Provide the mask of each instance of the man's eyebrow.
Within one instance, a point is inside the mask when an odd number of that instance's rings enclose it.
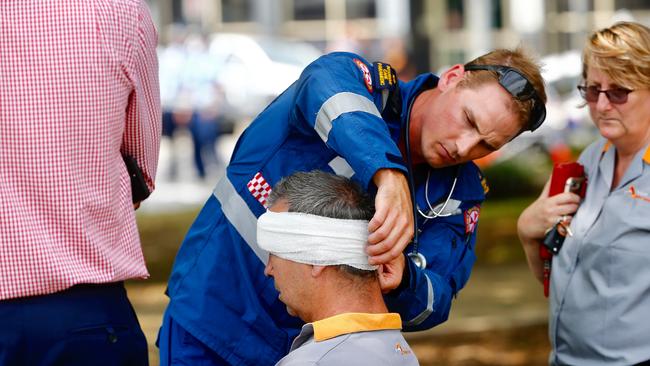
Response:
[[[468,108],[464,108],[467,117],[469,122],[472,126],[476,128],[480,135],[484,135],[481,131],[478,124],[477,124],[472,111]],[[487,141],[486,140],[482,140],[482,142],[489,150],[496,151],[499,149]]]

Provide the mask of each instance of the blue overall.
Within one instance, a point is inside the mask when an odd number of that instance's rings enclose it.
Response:
[[[256,245],[256,218],[265,212],[264,199],[265,189],[258,190],[248,187],[265,183],[272,186],[282,178],[298,171],[322,170],[348,176],[370,190],[375,189],[371,179],[378,169],[389,168],[407,171],[398,146],[410,106],[419,92],[436,87],[438,78],[432,74],[424,74],[407,83],[399,82],[397,99],[381,82],[380,65],[368,63],[359,56],[348,53],[333,53],[320,58],[306,68],[299,79],[263,111],[244,132],[237,143],[225,176],[219,182],[189,231],[178,253],[168,287],[170,302],[166,315],[228,363],[238,365],[273,365],[288,352],[293,338],[299,333],[303,322],[288,315],[270,278],[264,277],[263,270],[269,256]],[[389,310],[400,314],[406,331],[428,329],[447,320],[452,297],[466,284],[474,261],[475,229],[479,206],[485,197],[481,173],[472,162],[443,169],[431,169],[426,165],[414,167],[413,172],[416,185],[416,204],[424,212],[430,211],[426,198],[438,212],[450,191],[454,178],[458,176],[456,187],[444,211],[445,217],[419,220],[420,240],[419,250],[427,259],[427,267],[423,271],[408,260],[403,285],[385,297]],[[428,195],[423,190],[429,174]],[[168,331],[163,325],[160,338]]]

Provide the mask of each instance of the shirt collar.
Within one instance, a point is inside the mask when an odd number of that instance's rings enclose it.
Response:
[[[650,164],[650,145],[648,145],[642,158],[643,160],[646,164]],[[602,149],[602,153],[604,153],[608,151],[611,146],[612,145],[610,141],[607,141],[604,145]]]
[[[395,313],[383,313],[379,314],[359,313],[344,313],[320,320],[312,323],[315,341],[322,341],[346,334],[367,331],[371,331],[395,329],[400,330],[402,322],[399,314]]]

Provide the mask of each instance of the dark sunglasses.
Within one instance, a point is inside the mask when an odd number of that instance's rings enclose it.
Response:
[[[539,97],[533,85],[521,72],[514,68],[501,65],[465,65],[464,69],[469,71],[476,70],[485,70],[497,72],[499,84],[511,94],[515,98],[521,101],[526,101],[532,99],[533,103],[530,114],[527,129],[533,132],[542,124],[546,117],[546,109],[544,104]]]
[[[611,104],[623,104],[627,102],[628,96],[633,90],[628,89],[619,87],[603,90],[599,89],[595,86],[581,86],[583,85],[577,87],[582,97],[588,102],[593,103],[597,102],[599,97],[600,93],[604,93]]]

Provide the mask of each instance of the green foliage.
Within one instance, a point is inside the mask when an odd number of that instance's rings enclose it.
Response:
[[[520,159],[512,159],[505,162],[494,164],[482,170],[487,180],[490,190],[488,194],[488,199],[507,199],[517,197],[528,197],[538,195],[541,191],[551,169],[549,163],[534,163]]]
[[[482,205],[479,222],[476,247],[477,265],[493,265],[508,264],[520,262],[525,262],[525,257],[517,236],[517,232],[516,225],[519,214],[535,199],[531,197],[504,200],[499,200],[489,199]]]
[[[165,213],[138,213],[137,218],[138,225],[145,258],[151,277],[151,281],[167,281],[169,276],[174,259],[185,235],[198,213],[199,208],[184,211]]]

